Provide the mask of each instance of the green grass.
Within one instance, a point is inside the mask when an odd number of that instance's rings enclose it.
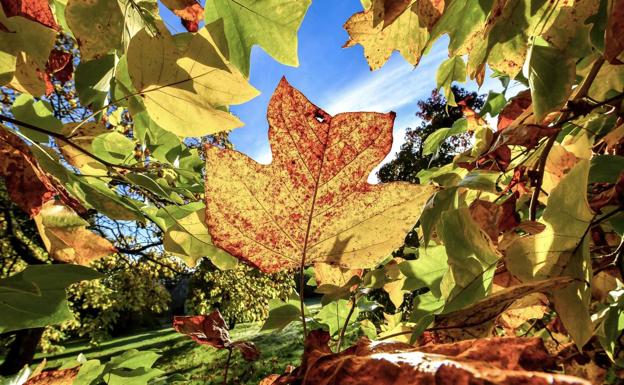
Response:
[[[104,361],[128,349],[153,350],[162,355],[154,366],[163,370],[168,374],[178,373],[186,377],[189,385],[210,384],[221,384],[223,380],[223,371],[227,357],[227,351],[197,344],[187,337],[179,334],[170,328],[166,328],[113,339],[94,347],[78,342],[66,344],[64,351],[58,354],[37,355],[37,361],[47,358],[46,368],[56,368],[76,359],[81,352],[89,359],[98,359]],[[232,340],[246,340],[254,342],[261,351],[260,360],[250,363],[244,361],[238,351],[234,353],[230,367],[228,384],[256,384],[267,375],[274,373],[282,373],[287,365],[298,366],[303,352],[302,330],[300,324],[294,324],[278,332],[260,332],[262,323],[238,324],[231,332]]]

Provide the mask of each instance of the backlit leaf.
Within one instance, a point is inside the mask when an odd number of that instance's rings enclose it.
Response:
[[[297,48],[297,32],[302,22],[304,16],[311,2],[310,0],[285,1],[279,0],[207,0],[205,6],[205,20],[207,24],[213,22],[219,18],[223,19],[224,32],[229,50],[228,58],[245,76],[249,76],[250,55],[252,47],[258,43],[265,51],[280,63],[293,66],[298,66]]]
[[[589,315],[590,288],[584,283],[591,278],[591,266],[589,258],[589,245],[586,233],[594,216],[586,197],[589,162],[583,159],[564,177],[548,198],[548,205],[540,220],[546,227],[541,233],[520,238],[510,245],[506,253],[506,265],[510,272],[523,281],[541,280],[559,276],[569,276],[579,280],[554,293],[553,298],[555,307],[564,325],[578,346],[583,346],[592,335],[592,325]]]
[[[274,272],[320,261],[351,268],[373,267],[400,245],[417,220],[428,197],[435,191],[436,187],[396,183],[369,185],[366,180],[371,171],[385,156],[391,148],[394,114],[364,113],[343,113],[332,117],[311,103],[283,79],[272,97],[268,108],[269,136],[273,151],[273,163],[267,166],[259,164],[239,152],[210,146],[206,148],[206,191],[207,223],[215,245],[267,272]]]
[[[200,3],[195,0],[161,0],[166,7],[173,11],[174,14],[180,17],[185,28],[190,32],[197,32],[199,23],[204,19],[204,11]]]
[[[466,78],[466,66],[461,56],[452,56],[439,65],[436,75],[436,86],[442,89],[445,97],[449,105],[453,106],[457,105],[451,88],[452,82],[465,82]]]
[[[336,335],[344,325],[351,309],[352,305],[351,301],[343,299],[340,299],[323,306],[319,312],[315,315],[315,319],[320,323],[328,326],[330,335]],[[359,314],[359,310],[356,306],[350,318],[350,323],[356,320]]]
[[[218,51],[212,38],[205,28],[192,35],[180,35],[172,36],[162,23],[158,23],[159,36],[151,36],[147,29],[143,29],[134,36],[128,48],[127,59],[129,75],[135,88],[140,93],[142,101],[151,119],[164,129],[182,137],[207,135],[232,129],[243,125],[238,119],[224,110],[228,105],[243,103],[256,96],[257,92],[233,66],[228,64],[222,54]]]
[[[85,221],[67,206],[50,201],[44,204],[41,210],[34,218],[38,231],[47,250],[54,259],[68,263],[86,265],[95,260],[116,252],[116,248],[106,239],[92,232],[85,227],[90,224]]]

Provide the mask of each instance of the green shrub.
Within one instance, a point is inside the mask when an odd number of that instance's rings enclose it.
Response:
[[[215,309],[219,309],[226,320],[232,325],[238,322],[250,322],[264,320],[268,315],[268,301],[275,298],[286,299],[295,287],[292,273],[263,274],[258,270],[241,263],[236,268],[229,270],[219,270],[207,259],[203,259],[197,271],[191,279],[189,293],[186,303],[186,309],[188,313],[197,314],[206,314]]]

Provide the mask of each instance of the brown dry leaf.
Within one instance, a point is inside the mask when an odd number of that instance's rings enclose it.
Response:
[[[515,301],[499,316],[498,321],[507,331],[508,334],[515,335],[515,330],[522,325],[531,320],[536,319],[541,319],[548,310],[548,301],[545,295],[541,293],[533,293]]]
[[[590,385],[587,381],[576,377],[542,372],[554,369],[554,361],[539,338],[496,338],[466,341],[458,343],[426,346],[418,348],[400,342],[372,342],[366,338],[360,339],[357,344],[339,353],[331,353],[327,345],[328,339],[326,332],[314,331],[307,337],[302,366],[289,375],[284,375],[277,379],[274,384],[324,385],[328,384],[355,385],[371,384],[380,385],[412,384],[417,385],[483,384],[494,385],[512,384],[517,385],[561,385],[565,384]]]
[[[540,281],[524,283],[501,290],[463,309],[443,315],[437,316],[433,327],[438,341],[449,342],[474,338],[482,338],[490,335],[496,319],[515,301],[533,293],[546,292],[565,287],[575,279],[567,277],[558,277]]]
[[[352,277],[356,276],[361,277],[363,273],[363,269],[349,269],[336,266],[321,262],[314,264],[314,271],[316,284],[319,286],[328,284],[340,287],[344,286]]]
[[[624,0],[615,0],[611,2],[611,12],[609,16],[605,32],[605,48],[604,55],[606,60],[613,64],[617,64],[621,63],[616,59],[624,50]]]
[[[511,99],[507,105],[502,109],[498,116],[498,121],[497,130],[501,131],[508,127],[513,122],[525,112],[531,105],[531,97],[530,90],[526,90],[519,93]]]
[[[196,0],[161,0],[162,3],[181,19],[184,26],[189,32],[197,32],[199,24],[204,18],[204,10],[200,3]]]
[[[0,125],[0,176],[5,178],[6,187],[10,198],[15,203],[24,211],[34,217],[40,211],[43,204],[57,197],[67,204],[81,212],[84,210],[65,190],[61,185],[51,178],[42,170],[30,151],[28,145],[14,134]]]
[[[402,13],[406,11],[413,1],[414,0],[373,0],[371,8],[374,12],[374,25],[377,26],[379,22],[383,21],[383,26],[385,27],[393,23]]]
[[[0,3],[3,8],[4,12],[7,17],[17,16],[21,16],[33,21],[35,21],[47,27],[54,29],[59,29],[51,10],[48,0],[0,0]]]
[[[106,239],[90,231],[86,226],[90,224],[81,218],[71,209],[59,202],[49,201],[42,205],[41,210],[33,217],[42,240],[49,254],[55,259],[67,263],[86,265],[93,261],[116,252],[116,248]]]
[[[218,349],[239,349],[244,359],[248,361],[252,361],[257,360],[260,356],[260,352],[252,342],[242,341],[233,342],[230,337],[225,321],[217,309],[208,315],[184,316],[174,316],[173,328],[178,332],[188,336],[199,344],[209,345]]]
[[[402,244],[405,236],[417,221],[427,200],[439,188],[398,182],[370,185],[366,180],[374,167],[385,158],[391,148],[394,113],[343,113],[331,116],[313,104],[283,78],[272,97],[268,107],[269,137],[273,151],[273,162],[269,165],[263,165],[238,152],[211,146],[206,147],[206,220],[215,245],[259,268],[265,272],[275,272],[320,262],[356,269],[373,267],[383,258]]]
[[[592,277],[591,286],[592,298],[599,302],[603,303],[607,301],[610,291],[617,289],[617,277],[609,273],[609,269],[605,271],[602,271]],[[618,271],[613,271],[612,274],[618,274]]]
[[[446,0],[418,0],[416,4],[416,12],[418,15],[418,19],[420,23],[426,27],[428,31],[431,31],[441,16],[445,6]]]
[[[79,368],[77,367],[68,369],[51,371],[46,371],[31,378],[23,385],[69,385],[73,384],[74,380],[78,374]]]

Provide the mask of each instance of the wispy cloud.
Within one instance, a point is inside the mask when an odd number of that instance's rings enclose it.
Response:
[[[390,62],[379,70],[363,74],[345,85],[338,90],[331,90],[325,96],[325,103],[319,104],[332,114],[350,111],[373,111],[380,112],[397,111],[408,105],[414,105],[415,101],[428,94],[435,86],[435,72],[438,65],[446,56],[446,50],[438,50],[424,58],[416,69],[396,54],[392,58]]]

